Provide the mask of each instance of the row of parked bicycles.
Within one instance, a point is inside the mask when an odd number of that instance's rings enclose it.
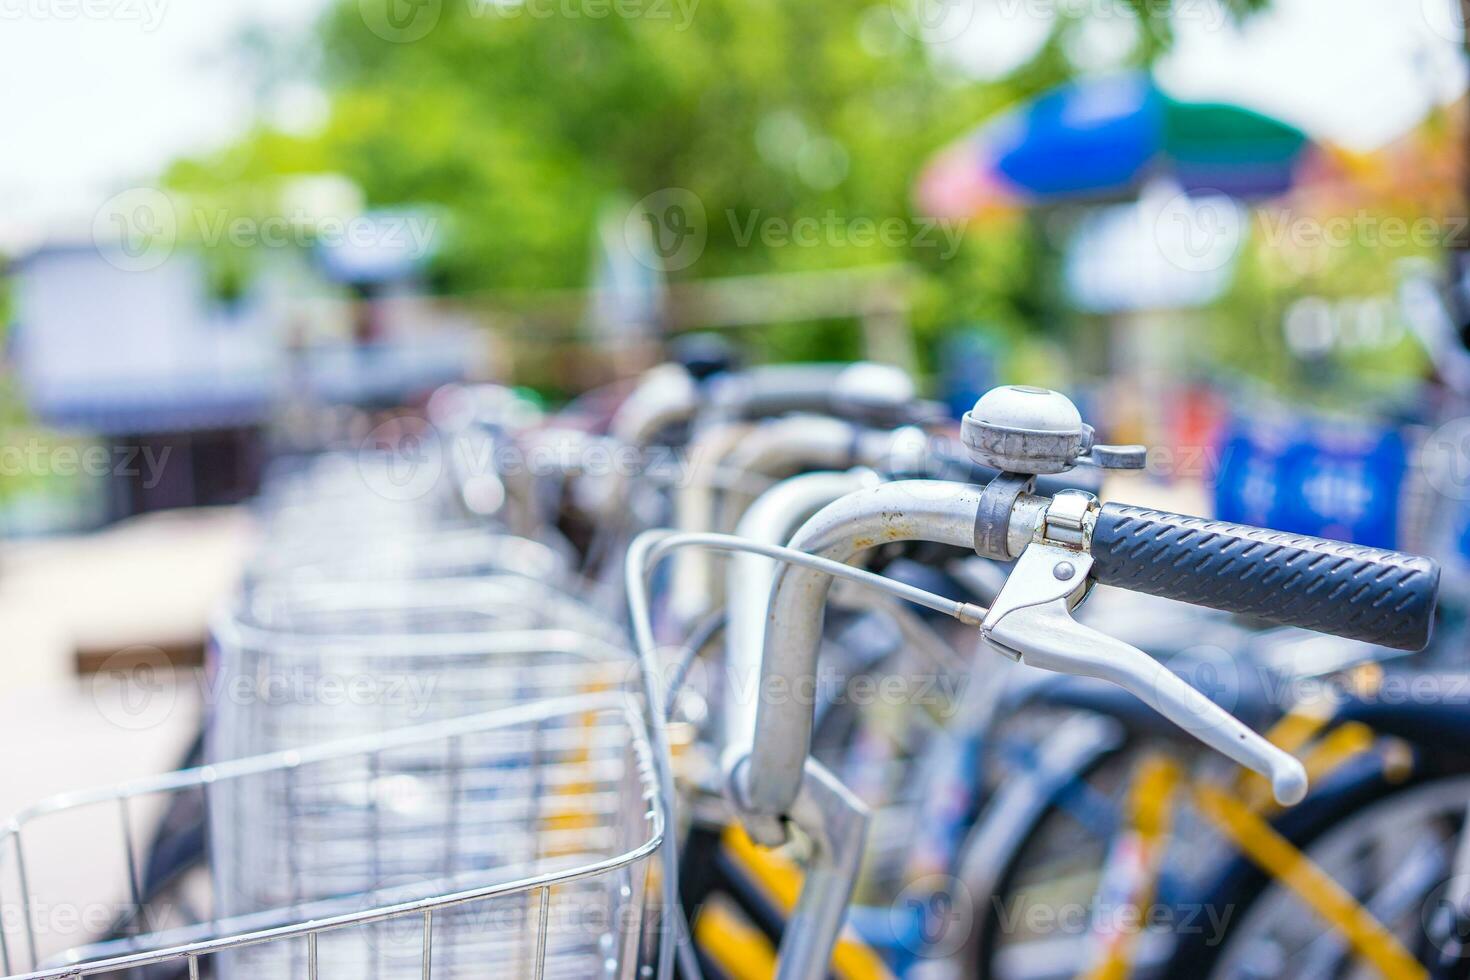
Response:
[[[212,631],[204,731],[181,772],[38,803],[0,833],[0,952],[6,977],[783,977],[1463,977],[1470,931],[1470,679],[1457,648],[1461,615],[1431,558],[1106,501],[1106,490],[1144,462],[1142,447],[1104,445],[1066,397],[1037,387],[997,387],[956,422],[921,397],[906,373],[873,363],[734,368],[691,356],[550,413],[510,388],[465,385],[436,393],[423,419],[395,418],[353,449],[281,461],[257,504],[263,545]],[[85,871],[27,860],[69,834],[104,843],[117,860]],[[90,933],[55,928],[57,902],[115,910]]]

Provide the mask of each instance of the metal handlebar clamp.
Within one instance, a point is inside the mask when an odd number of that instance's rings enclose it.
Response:
[[[1071,613],[1085,598],[1093,585],[1091,540],[1099,509],[1095,496],[1079,490],[1056,493],[980,628],[987,643],[1013,659],[1040,668],[1098,678],[1122,686],[1205,743],[1268,778],[1280,803],[1296,803],[1305,795],[1308,779],[1300,762],[1253,731],[1143,651],[1078,623]],[[1063,472],[1085,459],[1105,468],[1142,468],[1146,457],[1144,447],[1095,445],[1093,431],[1069,399],[1057,392],[1025,386],[1009,386],[989,391],[963,419],[962,439],[975,462],[1005,471],[983,494],[976,522],[976,551],[984,557],[1011,558],[1007,544],[1013,505],[1037,475]]]

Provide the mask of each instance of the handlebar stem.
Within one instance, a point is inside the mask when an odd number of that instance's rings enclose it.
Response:
[[[803,688],[803,678],[814,675],[823,629],[825,605],[832,581],[829,574],[789,564],[777,572],[767,616],[755,728],[746,785],[739,795],[750,816],[779,817],[789,811],[799,791],[812,736],[813,708],[794,695]],[[901,481],[846,495],[819,511],[792,537],[791,548],[843,562],[880,545],[904,541],[925,541],[972,548],[982,488],[939,481]]]
[[[645,447],[662,430],[693,417],[701,405],[699,389],[686,369],[676,364],[665,364],[646,371],[637,386],[618,408],[609,424],[608,433],[622,445]]]
[[[820,416],[798,415],[763,423],[738,444],[722,463],[722,467],[733,472],[767,478],[781,478],[793,472],[812,469],[833,470],[859,466],[877,468],[886,466],[893,458],[920,459],[925,451],[926,436],[914,426],[895,429],[872,429],[841,420]],[[757,495],[748,484],[727,490],[719,507],[720,517],[714,529],[724,533],[732,532]]]
[[[727,627],[726,744],[746,746],[754,739],[756,702],[748,695],[755,690],[760,674],[767,609],[772,585],[781,565],[776,560],[752,553],[738,553],[730,558],[732,566],[726,578],[728,623]],[[847,494],[873,484],[876,476],[863,470],[843,472],[815,472],[784,480],[763,493],[745,512],[736,529],[737,536],[776,545],[784,545],[808,518],[825,506]]]

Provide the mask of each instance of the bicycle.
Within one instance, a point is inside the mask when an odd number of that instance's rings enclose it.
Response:
[[[628,603],[636,640],[653,775],[644,796],[663,827],[672,828],[675,797],[666,724],[670,694],[654,640],[644,576],[666,555],[688,546],[747,552],[785,563],[776,576],[760,665],[762,683],[812,675],[825,600],[833,578],[849,579],[956,619],[1012,658],[1061,672],[1104,676],[1135,692],[1204,741],[1267,776],[1278,799],[1297,800],[1306,789],[1302,767],[1136,650],[1080,626],[1070,616],[1095,581],[1108,581],[1227,608],[1248,607],[1277,619],[1412,646],[1426,641],[1439,570],[1423,559],[1306,539],[1273,537],[1267,532],[1097,504],[1093,495],[1065,490],[1048,499],[1029,492],[1038,471],[1063,472],[1085,454],[1102,463],[1126,462],[1133,451],[1093,445],[1090,431],[1067,416],[1047,430],[986,414],[1016,397],[1009,389],[971,413],[964,434],[978,460],[1003,471],[984,488],[941,481],[900,481],[845,495],[805,523],[790,547],[764,545],[729,536],[655,531],[635,538],[625,561]],[[855,882],[867,822],[865,808],[819,764],[808,759],[812,722],[810,705],[762,698],[754,706],[753,744],[734,747],[726,772],[732,804],[755,843],[771,847],[808,834],[810,853],[803,889],[781,943],[780,976],[812,977],[824,974]],[[867,547],[882,540],[929,540],[1017,564],[989,609],[844,565]],[[1281,567],[1254,553],[1270,548],[1299,574],[1276,596],[1249,575],[1217,590],[1197,567],[1167,580],[1150,575],[1151,562],[1128,550],[1119,529],[1127,521],[1144,528],[1151,553],[1182,562],[1204,554],[1256,575]],[[640,844],[664,858],[663,911],[675,921],[659,935],[658,971],[667,977],[678,951],[681,971],[692,977],[700,971],[677,936],[679,861],[670,833]],[[153,949],[128,965],[180,957],[197,974],[199,958],[268,939],[239,932],[204,947]],[[312,968],[325,926],[315,919],[288,925],[269,940],[306,938]],[[1188,528],[1205,528],[1223,542],[1213,552],[1190,542]],[[1353,598],[1321,596],[1311,587],[1346,582],[1359,590]],[[426,943],[419,950],[428,971],[438,954]],[[401,906],[380,906],[369,915],[399,917]],[[1374,607],[1374,599],[1396,604],[1389,613]],[[1025,401],[1052,395],[1021,390]],[[1345,609],[1348,621],[1332,621]]]
[[[999,892],[998,905],[1025,904],[1015,890],[1035,891],[1060,874],[1086,883],[1082,901],[1092,901],[1094,887],[1125,876],[1130,861],[1137,865],[1138,848],[1126,848],[1120,834],[1139,840],[1137,812],[1129,814],[1130,787],[1161,764],[1184,769],[1187,782],[1213,778],[1207,766],[1191,777],[1187,770],[1198,769],[1172,744],[1178,741],[1160,733],[1148,712],[1119,699],[1066,691],[1043,699],[1060,708],[1083,710],[1117,723],[1126,734],[1099,751],[1077,753],[1070,777],[1051,788],[1048,807],[1032,812],[1025,843],[1007,849],[1000,879],[982,877],[976,888]],[[1279,818],[1260,814],[1281,826],[1280,843],[1292,847],[1298,861],[1310,861],[1318,836],[1350,832],[1337,826],[1350,820],[1356,809],[1385,796],[1402,798],[1411,808],[1417,785],[1425,779],[1448,778],[1465,765],[1442,747],[1463,737],[1453,697],[1428,694],[1415,699],[1422,710],[1416,723],[1351,701],[1329,717],[1310,708],[1290,714],[1279,723],[1286,730],[1296,729],[1294,745],[1336,762],[1342,788]],[[1380,934],[1375,944],[1356,943],[1355,956],[1368,944],[1390,952],[1402,973],[1413,956],[1426,961],[1430,958],[1422,947],[1425,930],[1413,923],[1403,928],[1402,942],[1390,936],[1395,905],[1415,896],[1415,887],[1383,873],[1377,877],[1358,868],[1340,878],[1347,899],[1324,905],[1319,895],[1293,897],[1290,884],[1252,860],[1239,840],[1235,852],[1200,838],[1201,822],[1206,833],[1222,829],[1216,812],[1188,822],[1180,793],[1162,814],[1169,827],[1155,828],[1152,838],[1164,842],[1182,835],[1194,850],[1225,851],[1212,859],[1227,866],[1219,872],[1220,881],[1250,880],[1251,888],[1213,897],[1199,870],[1173,858],[1141,875],[1143,892],[1152,889],[1152,905],[1166,912],[1179,906],[1245,908],[1268,888],[1276,897],[1274,925],[1314,918],[1337,933]],[[1433,508],[1427,482],[1404,470],[1424,436],[1411,428],[1353,441],[1351,449],[1338,437],[1322,461],[1297,460],[1291,470],[1345,476],[1361,469],[1373,470],[1377,495],[1404,482],[1400,514],[1404,538],[1445,559],[1450,570],[1458,570],[1463,560],[1454,547],[1464,507],[1441,495]],[[1451,320],[1434,287],[1422,278],[1408,277],[1403,284],[1404,305],[1443,379],[1463,399],[1463,351],[1450,328]],[[1197,930],[1176,944],[1133,942],[1127,956],[1108,959],[1113,976],[1128,968],[1161,968],[1201,975],[1223,946],[1236,943],[1234,926],[1230,935],[1202,950]],[[1053,957],[1052,962],[1086,962],[1108,938],[1084,927],[1069,956]],[[1248,685],[1238,692],[1241,708],[1270,723],[1284,707],[1279,697],[1253,704]],[[1239,486],[1242,476],[1262,478],[1248,451],[1228,453],[1235,476],[1225,482]],[[1340,942],[1318,944],[1313,955],[1318,968],[1345,955]],[[1388,666],[1390,683],[1412,676],[1422,680],[1426,664]],[[1455,658],[1452,630],[1441,629],[1440,650],[1427,667]],[[1004,976],[1064,975],[1015,969],[1026,949],[1010,949]],[[1292,498],[1276,484],[1269,495],[1255,494],[1253,507]],[[1396,526],[1391,511],[1364,528],[1379,535]],[[1273,943],[1257,936],[1257,945],[1278,947],[1275,955],[1284,962],[1289,944]],[[1256,431],[1248,425],[1236,428],[1235,442],[1254,440]],[[1279,457],[1284,437],[1280,432],[1264,440]],[[1437,413],[1445,412],[1442,395],[1422,400]],[[1258,824],[1251,835],[1257,841],[1265,838],[1269,828]],[[1303,717],[1313,718],[1305,730],[1317,733],[1309,740],[1301,734]],[[1351,654],[1371,665],[1381,653]],[[1422,855],[1416,867],[1424,875],[1433,865]],[[1245,933],[1267,934],[1257,919]],[[1453,624],[1461,615],[1452,607],[1445,618]],[[1375,666],[1361,675],[1372,679],[1383,671]],[[1402,762],[1405,752],[1419,762],[1411,768]],[[1299,432],[1291,438],[1299,450],[1306,448]],[[1240,965],[1225,956],[1226,973]],[[1356,765],[1370,753],[1378,761]],[[993,937],[979,946],[994,951]],[[975,953],[979,970],[987,954]],[[1378,894],[1396,888],[1396,899]],[[993,859],[997,852],[993,846],[982,855]],[[1457,601],[1459,585],[1448,588]],[[1380,745],[1394,748],[1386,757]],[[1225,826],[1224,839],[1235,840]],[[1426,899],[1424,885],[1416,898]],[[1441,869],[1449,863],[1441,852]]]
[[[1279,801],[1296,802],[1306,793],[1306,773],[1295,759],[1271,745],[1140,652],[1079,626],[1069,615],[1096,580],[1363,639],[1416,648],[1427,642],[1439,568],[1425,559],[1111,505],[1099,507],[1090,495],[1063,492],[1049,502],[1026,493],[1038,473],[1064,471],[1086,452],[1105,464],[1127,460],[1135,451],[1091,445],[1091,433],[1060,396],[1034,389],[1009,389],[967,416],[966,442],[981,462],[999,466],[1004,475],[984,489],[953,484],[897,483],[851,494],[816,514],[792,540],[792,550],[760,547],[712,535],[643,536],[629,552],[630,598],[642,657],[652,657],[652,633],[638,608],[645,597],[634,581],[647,565],[680,546],[752,551],[793,563],[776,575],[761,678],[789,686],[813,673],[823,605],[832,576],[852,578],[980,627],[988,644],[1037,667],[1101,677],[1125,687],[1210,746],[1267,777]],[[796,910],[806,928],[782,943],[781,976],[804,976],[825,967],[855,875],[854,840],[864,811],[807,757],[813,718],[803,706],[763,701],[757,706],[754,744],[727,766],[733,804],[754,841],[770,847],[786,843],[792,823],[823,841]],[[848,568],[843,563],[879,541],[917,540],[974,547],[979,555],[1018,560],[1010,580],[989,610],[939,597]],[[1150,557],[1182,562],[1201,556],[1243,576],[1214,584],[1205,569],[1193,566],[1166,580],[1151,568]],[[1319,588],[1352,584],[1353,596],[1316,596]],[[1128,539],[1142,540],[1147,556],[1129,548]],[[1375,608],[1372,601],[1394,601],[1392,613]]]
[[[740,838],[732,838],[717,824],[701,843],[705,851],[718,859],[724,881],[713,885],[707,872],[690,890],[708,890],[721,889],[735,893],[737,905],[771,938],[779,934],[780,911],[762,907],[770,904],[769,896],[750,898],[760,879],[769,879],[776,874],[767,861],[760,861]],[[769,498],[751,512],[754,522],[749,526],[742,525],[741,530],[769,542],[786,538],[782,519],[788,507],[798,513],[815,502],[834,497],[833,490],[854,489],[865,481],[860,475],[818,474],[795,479],[770,491]],[[760,582],[760,561],[746,556],[735,558],[743,571],[735,578]],[[743,618],[736,612],[732,617],[732,647],[739,656],[739,649],[748,644],[748,638],[737,639],[734,632]],[[883,932],[892,933],[892,927],[881,921],[878,930],[860,930],[868,940]],[[728,606],[737,611],[742,601],[739,589],[732,589]],[[751,946],[747,944],[741,953],[749,958]],[[766,892],[780,889],[767,885]],[[759,594],[759,589],[751,589],[750,595]],[[722,927],[726,927],[726,920],[722,917]],[[887,670],[895,664],[885,664]],[[823,718],[819,708],[819,721]],[[857,948],[850,942],[850,949]]]

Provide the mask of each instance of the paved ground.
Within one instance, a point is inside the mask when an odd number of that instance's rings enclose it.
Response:
[[[200,686],[196,670],[171,671],[165,653],[199,647],[211,612],[228,596],[250,545],[249,525],[242,511],[216,510],[160,514],[136,520],[98,534],[5,545],[0,551],[0,740],[0,814],[7,815],[48,795],[163,772],[176,767],[199,722]],[[38,824],[24,843],[31,888],[41,902],[42,946],[56,948],[64,936],[77,934],[71,918],[102,913],[126,893],[118,811],[112,805],[47,828]],[[11,853],[0,856],[0,893],[11,943],[19,937],[12,909],[18,898]],[[78,653],[89,651],[105,668],[88,676],[78,675]],[[135,815],[135,834],[145,831],[150,823],[146,805]]]

